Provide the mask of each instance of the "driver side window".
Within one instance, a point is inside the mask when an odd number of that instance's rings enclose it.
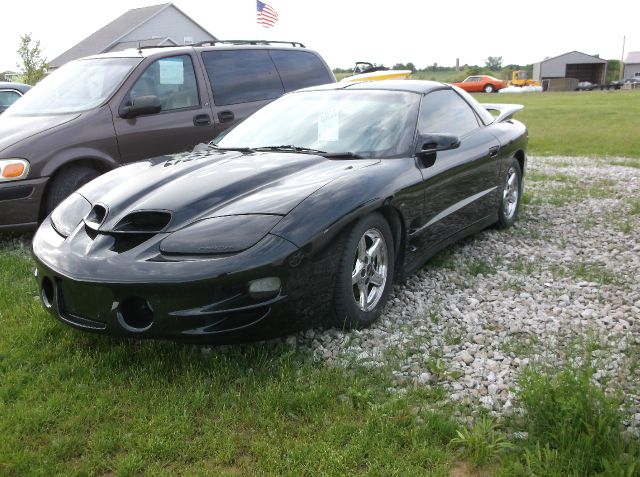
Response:
[[[452,134],[461,137],[479,127],[479,124],[476,115],[469,105],[453,90],[439,90],[428,94],[423,98],[418,123],[418,130],[420,134],[438,133],[445,134]]]
[[[158,96],[163,111],[169,111],[194,107],[199,105],[198,90],[192,61],[190,55],[182,55],[158,59],[150,65],[132,87],[128,95],[128,100],[131,104],[135,98],[141,96]]]

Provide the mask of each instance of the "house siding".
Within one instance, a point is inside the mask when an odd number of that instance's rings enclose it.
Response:
[[[638,64],[625,64],[623,78],[624,76],[624,79],[638,78],[638,75],[640,75],[640,63]]]
[[[184,37],[191,36],[194,43],[216,39],[211,35],[194,23],[173,7],[164,10],[136,29],[119,39],[119,42],[135,41],[157,37],[168,37],[173,40],[176,44],[180,45],[184,44]]]

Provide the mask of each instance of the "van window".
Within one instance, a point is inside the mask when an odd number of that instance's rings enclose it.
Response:
[[[312,53],[303,51],[275,50],[271,50],[271,56],[276,66],[282,80],[284,87],[287,92],[311,86],[334,82],[329,74],[326,67],[318,57]]]
[[[266,50],[225,50],[203,52],[202,56],[209,79],[212,86],[215,104],[220,106],[255,101],[275,99],[284,93],[283,86],[274,64]]]
[[[133,101],[136,97],[152,95],[157,96],[160,100],[162,111],[168,111],[193,107],[199,105],[199,98],[193,64],[189,55],[178,56],[158,59],[149,66],[132,87],[129,93],[129,100]]]

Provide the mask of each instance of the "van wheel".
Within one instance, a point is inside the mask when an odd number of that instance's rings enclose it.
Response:
[[[60,170],[51,180],[46,199],[45,209],[46,215],[50,214],[53,210],[59,204],[72,193],[87,183],[99,176],[100,172],[91,167],[82,165],[74,165]]]

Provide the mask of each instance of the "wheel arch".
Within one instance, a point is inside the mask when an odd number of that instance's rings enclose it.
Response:
[[[522,149],[518,149],[515,153],[513,157],[517,160],[520,166],[521,172],[522,177],[524,177],[525,173],[526,158],[525,153]]]
[[[101,174],[108,172],[119,164],[104,158],[88,156],[90,157],[81,157],[67,160],[58,163],[56,167],[46,174],[49,178],[46,183],[43,193],[40,200],[38,215],[39,221],[43,220],[46,215],[46,204],[53,178],[64,172],[65,168],[76,166],[85,166],[96,170]]]

